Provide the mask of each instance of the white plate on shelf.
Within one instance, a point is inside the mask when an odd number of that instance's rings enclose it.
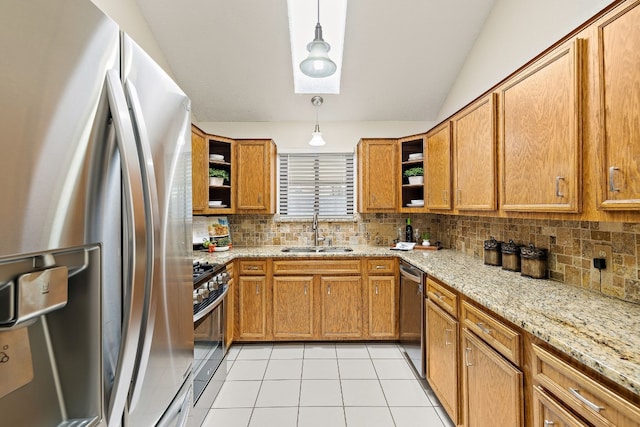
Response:
[[[413,199],[410,204],[413,205],[424,205],[424,200],[422,199]]]
[[[412,153],[414,154],[410,154],[408,157],[409,160],[416,160],[423,159],[423,153]]]
[[[213,161],[224,161],[224,157],[223,155],[215,154],[210,154],[209,157],[210,160]]]
[[[424,207],[424,203],[420,204],[412,204],[410,203],[405,206],[407,207]]]
[[[209,204],[209,207],[212,208],[225,208],[228,206],[223,204],[217,205],[213,205]]]

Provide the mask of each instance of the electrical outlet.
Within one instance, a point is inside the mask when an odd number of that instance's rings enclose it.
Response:
[[[606,259],[604,258],[594,258],[593,261],[593,266],[597,269],[601,270],[606,268]]]
[[[612,250],[611,246],[601,245],[594,245],[593,250],[593,267],[600,270],[605,269],[612,264]],[[604,260],[602,262],[598,261],[599,265],[604,265],[600,268],[596,266],[596,259]]]

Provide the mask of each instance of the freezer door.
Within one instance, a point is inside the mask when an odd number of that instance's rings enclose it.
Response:
[[[63,0],[54,2],[45,0],[3,0],[0,4],[0,115],[2,142],[0,149],[0,170],[4,179],[0,190],[0,257],[89,244],[85,232],[85,215],[87,204],[87,183],[91,173],[88,160],[94,147],[101,142],[91,139],[93,127],[103,125],[94,122],[107,70],[119,68],[119,33],[117,25],[103,14],[90,2],[83,0]]]
[[[128,424],[132,426],[155,425],[169,406],[190,374],[193,357],[191,226],[191,156],[189,99],[158,65],[127,36],[123,33],[123,82],[136,131],[146,189],[145,200],[147,207],[147,245],[150,249],[147,258],[147,292],[150,302],[145,308],[144,316],[147,320],[143,328],[139,353],[130,393]]]

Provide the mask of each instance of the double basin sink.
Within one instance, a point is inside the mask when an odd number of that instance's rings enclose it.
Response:
[[[291,247],[282,249],[281,252],[288,253],[345,253],[352,252],[353,249],[345,247],[332,247],[329,246],[325,247]]]

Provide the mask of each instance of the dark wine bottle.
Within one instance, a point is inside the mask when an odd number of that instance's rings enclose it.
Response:
[[[407,218],[406,232],[405,235],[406,233],[405,239],[406,237],[406,242],[413,242],[413,229],[411,225],[411,221],[410,218]]]

